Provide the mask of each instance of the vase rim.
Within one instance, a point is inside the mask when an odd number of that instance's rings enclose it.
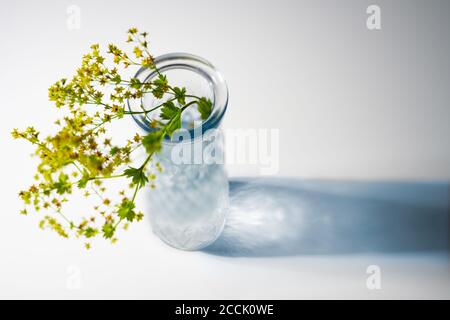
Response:
[[[199,125],[192,128],[185,128],[189,133],[193,140],[199,132],[203,133],[210,129],[218,128],[225,113],[228,105],[228,88],[226,83],[220,72],[208,60],[193,54],[178,52],[158,56],[153,60],[159,72],[164,73],[164,71],[180,69],[188,70],[196,73],[204,78],[210,86],[212,93],[213,106],[212,111],[209,117]],[[157,70],[141,67],[134,76],[142,81],[147,81],[158,75]],[[148,125],[148,123],[142,115],[133,114],[132,116],[136,123],[144,130],[148,132],[155,130]],[[133,111],[130,100],[127,101],[129,111]],[[170,139],[167,135],[164,142],[170,142]]]

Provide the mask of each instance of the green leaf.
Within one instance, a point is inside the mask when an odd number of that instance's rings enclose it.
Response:
[[[180,112],[182,110],[175,106],[175,105],[172,101],[168,101],[164,103],[162,108],[161,109],[160,117],[165,120],[169,120],[173,118],[176,114]]]
[[[91,238],[96,236],[99,232],[97,229],[90,227],[89,227],[84,230],[84,234],[86,238]]]
[[[111,223],[105,223],[102,228],[103,236],[107,239],[109,239],[113,237],[115,232],[115,228],[113,224]]]
[[[153,85],[154,83],[154,88],[152,91],[153,95],[157,98],[159,99],[163,97],[164,93],[166,93],[169,88],[168,83],[167,77],[164,75],[160,74],[156,80],[154,80]]]
[[[122,219],[125,219],[131,222],[132,221],[133,221],[136,216],[136,214],[134,210],[135,206],[135,205],[132,201],[128,200],[124,200],[120,205],[117,214],[118,212],[118,216]]]
[[[122,80],[120,75],[118,74],[117,74],[110,80],[113,82],[117,84],[119,84]]]
[[[186,104],[185,103],[186,88],[185,87],[181,88],[177,87],[174,87],[173,90],[175,94],[175,96],[178,102],[182,105]]]
[[[161,150],[161,146],[162,134],[161,130],[157,130],[159,131],[153,131],[149,133],[143,138],[142,143],[148,154],[152,154],[153,153],[158,152]]]
[[[125,114],[125,111],[123,107],[122,107],[120,108],[119,108],[116,114],[118,118],[118,119],[122,119]]]
[[[154,79],[154,84],[157,86],[161,86],[168,85],[168,81],[166,75],[161,74],[160,73],[158,77],[155,81]]]
[[[131,167],[130,167],[124,171],[125,176],[126,176],[132,179],[132,183],[140,188],[144,187],[145,185],[148,181],[148,177],[145,175],[144,170]]]
[[[169,120],[165,126],[165,132],[171,137],[176,130],[181,128],[181,115],[182,109],[179,108],[175,106],[175,105],[172,101],[168,101],[162,106],[160,117],[165,120]]]
[[[131,78],[130,81],[130,87],[134,89],[139,89],[141,86],[142,85],[140,80],[137,78]]]
[[[56,190],[58,194],[60,194],[71,193],[72,186],[69,180],[69,176],[61,172],[59,176],[58,181],[53,184],[53,186]]]
[[[167,134],[171,137],[176,130],[181,128],[181,109],[167,124],[165,128]]]
[[[202,98],[198,100],[197,105],[198,103],[198,110],[200,113],[202,121],[203,120],[207,120],[210,115],[212,111],[212,103],[210,99],[207,99],[203,97]]]
[[[115,146],[111,148],[110,153],[111,156],[115,156],[120,150],[119,147]]]
[[[83,174],[81,179],[79,180],[77,185],[78,187],[78,188],[82,189],[86,187],[88,182],[89,182],[90,178],[90,177],[89,173],[85,170],[83,170]]]

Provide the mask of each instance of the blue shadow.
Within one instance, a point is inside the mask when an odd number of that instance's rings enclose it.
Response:
[[[242,178],[230,180],[230,212],[223,232],[217,241],[202,251],[215,255],[253,257],[328,254],[375,253],[400,252],[437,251],[449,251],[449,182],[371,182],[302,180],[278,178]]]

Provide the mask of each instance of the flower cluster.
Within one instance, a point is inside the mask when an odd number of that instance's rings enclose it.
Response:
[[[144,214],[137,210],[135,202],[139,190],[147,186],[154,188],[155,173],[162,170],[159,164],[151,162],[152,156],[161,150],[163,137],[170,136],[181,127],[181,116],[184,110],[195,105],[204,121],[212,112],[212,103],[208,98],[187,95],[186,88],[171,87],[166,76],[159,72],[148,49],[147,32],[140,33],[136,28],[130,28],[127,41],[134,47],[131,56],[113,44],[109,44],[106,55],[102,55],[99,44],[91,45],[90,52],[83,56],[81,65],[71,79],[61,79],[48,89],[49,100],[59,108],[63,108],[67,111],[65,116],[54,123],[59,127],[56,134],[43,137],[33,126],[21,131],[14,129],[12,133],[13,138],[27,140],[35,146],[35,154],[39,160],[34,184],[18,193],[25,205],[22,214],[27,214],[31,208],[35,211],[47,210],[39,224],[40,228],[50,228],[66,239],[72,234],[78,237],[86,239],[86,248],[90,247],[90,239],[100,234],[113,242],[117,241],[116,232],[120,225],[127,230],[128,223],[141,220]],[[160,120],[151,121],[152,131],[143,137],[138,134],[133,135],[124,145],[113,144],[113,139],[107,135],[108,124],[130,115],[140,114],[145,116],[158,110]],[[70,219],[64,212],[64,207],[75,189],[83,191],[85,197],[96,197],[98,202],[87,216],[81,215],[76,219]],[[126,110],[125,103],[130,99],[138,99],[149,93],[162,101],[158,106],[147,109],[143,105],[141,111]],[[131,66],[154,69],[158,75],[155,79],[145,82],[133,77],[127,78],[120,72]],[[125,179],[125,188],[119,192],[117,202],[105,196],[107,180],[117,178]],[[140,148],[144,148],[147,156],[143,162],[133,166],[131,154]],[[149,169],[150,163],[154,164],[152,170]]]

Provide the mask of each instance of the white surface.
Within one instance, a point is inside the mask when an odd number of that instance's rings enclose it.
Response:
[[[12,1],[3,3],[0,18],[1,41],[0,82],[3,115],[0,119],[1,168],[5,169],[0,183],[2,214],[0,226],[0,298],[344,298],[449,298],[449,257],[432,255],[361,255],[306,256],[271,258],[230,258],[176,251],[164,245],[151,234],[148,223],[135,224],[116,246],[96,245],[94,250],[86,252],[76,240],[62,240],[53,234],[41,232],[36,226],[38,218],[19,216],[20,203],[16,192],[30,183],[33,170],[27,155],[32,149],[24,144],[12,141],[9,134],[12,128],[33,124],[38,128],[50,127],[56,111],[47,101],[47,87],[59,78],[70,75],[91,43],[122,42],[127,27],[134,26],[149,31],[154,54],[181,51],[198,54],[213,62],[222,72],[229,85],[231,100],[224,124],[225,128],[280,128],[280,176],[368,179],[450,179],[449,125],[450,75],[448,1],[376,1],[382,8],[382,30],[370,32],[366,28],[366,9],[372,1],[196,1]],[[382,291],[366,290],[366,267],[377,263],[382,269]],[[81,7],[81,29],[71,31],[66,28],[66,9],[71,3]],[[236,166],[229,169],[232,176],[255,174],[256,168]],[[80,290],[69,290],[74,270],[82,272]]]

